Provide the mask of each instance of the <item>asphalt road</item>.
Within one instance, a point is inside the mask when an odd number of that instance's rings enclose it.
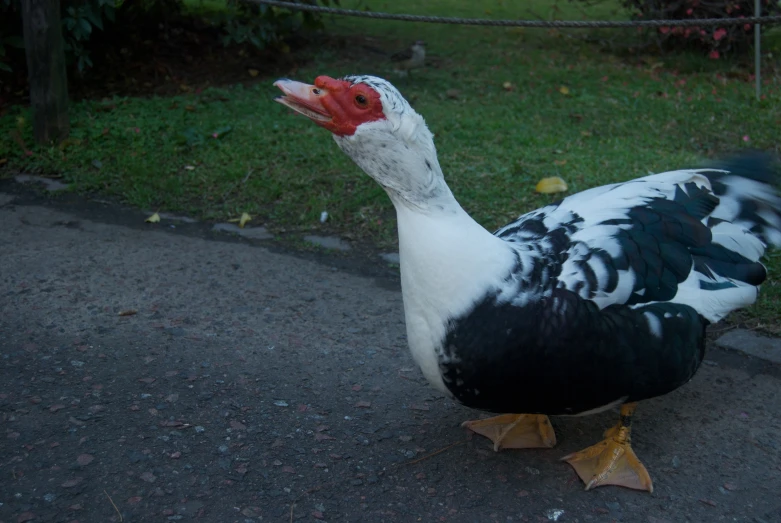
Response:
[[[141,212],[72,199],[50,202],[25,193],[0,196],[0,522],[134,522],[138,521],[277,522],[304,521],[395,522],[625,521],[630,522],[781,522],[781,369],[769,362],[712,348],[694,381],[668,396],[640,403],[634,426],[634,448],[656,482],[653,494],[606,486],[587,493],[562,456],[595,443],[617,414],[552,419],[559,441],[555,449],[493,452],[488,440],[469,436],[459,424],[480,415],[446,399],[426,384],[407,351],[398,279],[386,268],[375,269],[343,255],[310,259],[281,251],[270,242],[254,242],[216,234],[203,224],[145,224]]]

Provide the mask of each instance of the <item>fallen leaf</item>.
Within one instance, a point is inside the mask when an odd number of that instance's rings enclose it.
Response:
[[[141,501],[142,499],[142,497],[138,496],[133,496],[135,497],[128,498],[127,503],[130,504],[135,504]]]
[[[371,406],[371,402],[367,401],[360,401],[353,405],[357,408],[370,408]]]
[[[570,94],[570,90],[566,86],[562,86],[559,88],[559,92],[564,95],[568,95]]]
[[[243,212],[239,221],[239,227],[243,229],[247,222],[248,222],[252,219],[249,214],[245,212],[244,214]]]
[[[138,477],[144,481],[151,483],[155,482],[157,478],[154,474],[148,471],[140,475],[141,476]]]
[[[324,519],[324,516],[322,512],[318,511],[314,511],[310,514],[316,519]]]
[[[568,187],[565,181],[559,177],[548,177],[540,180],[536,185],[535,190],[540,193],[547,194],[562,192],[567,191]]]
[[[726,490],[733,491],[737,490],[737,485],[729,483],[725,483],[723,486]]]
[[[85,466],[91,463],[94,459],[93,455],[87,454],[82,454],[77,457],[77,463],[81,466]]]
[[[253,518],[258,516],[260,512],[260,508],[258,507],[247,507],[241,511],[241,514],[249,518]]]
[[[337,439],[336,438],[324,433],[316,433],[315,436],[316,441],[333,440]]]
[[[154,213],[154,214],[145,219],[145,222],[150,223],[159,223],[161,219],[158,213]]]
[[[567,161],[568,160],[565,159],[561,160],[554,160],[554,164],[558,166],[561,166],[566,165]]]
[[[505,81],[502,86],[504,90],[508,91],[512,91],[514,87],[512,83],[508,81]]]
[[[138,379],[138,381],[143,383],[150,384],[157,380],[155,379],[157,378],[146,377],[148,378],[142,378]]]
[[[60,485],[65,488],[70,488],[75,486],[79,484],[82,480],[82,478],[78,477],[66,480],[65,482]]]
[[[296,473],[292,466],[285,466],[280,469],[284,472],[292,474]]]
[[[65,405],[60,404],[56,404],[49,407],[50,412],[56,412],[62,409],[66,408]]]
[[[699,499],[701,500],[698,500],[704,504],[711,506],[715,506],[717,505],[715,501],[707,499]]]
[[[137,310],[131,309],[128,310],[120,311],[118,315],[121,316],[131,316],[137,314]]]

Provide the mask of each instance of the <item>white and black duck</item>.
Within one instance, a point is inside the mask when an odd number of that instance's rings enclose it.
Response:
[[[631,418],[637,402],[669,393],[692,379],[703,359],[706,326],[755,301],[767,271],[759,261],[768,245],[781,246],[781,199],[772,185],[777,172],[773,158],[761,153],[743,153],[714,168],[677,170],[584,191],[522,216],[492,234],[472,219],[460,206],[447,186],[438,162],[433,137],[424,121],[388,81],[367,75],[336,79],[321,76],[311,85],[284,79],[274,83],[284,93],[277,100],[332,132],[338,146],[387,191],[397,213],[403,299],[410,350],[429,382],[466,406],[504,415],[464,423],[472,430],[493,439],[495,448],[551,447],[557,442],[547,415],[583,415],[621,406],[621,418],[600,443],[565,457],[589,488],[610,484],[652,491],[652,481],[630,446]]]

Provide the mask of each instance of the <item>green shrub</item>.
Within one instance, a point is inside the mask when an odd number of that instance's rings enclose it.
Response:
[[[647,32],[662,48],[671,49],[698,48],[708,53],[710,57],[715,59],[731,51],[744,49],[753,43],[754,24],[739,24],[741,25],[670,27],[649,28]],[[754,0],[620,0],[620,4],[629,11],[631,18],[641,20],[684,20],[718,18],[746,18],[754,15]],[[781,3],[777,0],[761,0],[762,8],[762,16],[770,16],[781,15]],[[574,0],[591,3],[595,0]]]
[[[95,31],[106,31],[131,24],[157,24],[183,12],[184,0],[61,0],[61,16],[66,55],[69,64],[82,74],[92,66],[90,41]],[[301,28],[314,29],[321,27],[320,17],[314,13],[288,10],[233,0],[227,0],[226,9],[216,16],[216,22],[224,29],[224,45],[249,43],[259,48],[282,45],[285,39]],[[12,71],[12,63],[23,63],[23,50],[21,0],[0,0],[0,71]],[[301,3],[316,4],[320,1],[325,5],[336,4],[339,0],[293,0]]]

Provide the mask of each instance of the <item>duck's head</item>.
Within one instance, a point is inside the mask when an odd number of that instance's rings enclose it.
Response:
[[[313,85],[287,79],[280,79],[273,84],[284,93],[276,101],[311,119],[315,123],[329,130],[336,136],[345,137],[349,136],[359,138],[363,130],[369,128],[376,130],[384,128],[388,132],[396,132],[402,127],[418,124],[424,124],[422,118],[418,115],[395,87],[386,80],[371,76],[348,76],[337,80],[327,76],[318,76]]]
[[[386,189],[395,203],[399,201],[398,197],[417,206],[445,192],[449,195],[438,163],[432,135],[421,116],[416,112],[393,85],[381,78],[370,76],[349,76],[339,79],[318,75],[313,85],[286,79],[277,80],[274,84],[284,93],[275,100],[307,117],[316,124],[330,131],[340,148],[368,174]]]

